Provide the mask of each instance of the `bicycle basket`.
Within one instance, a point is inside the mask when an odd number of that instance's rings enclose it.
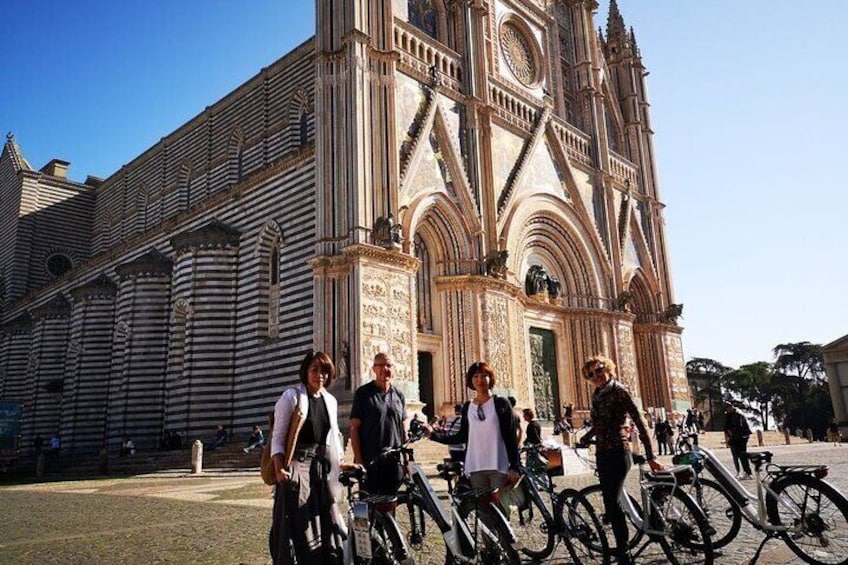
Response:
[[[547,462],[547,467],[546,471],[549,477],[564,475],[564,469],[563,458],[561,448],[542,448],[541,453]]]

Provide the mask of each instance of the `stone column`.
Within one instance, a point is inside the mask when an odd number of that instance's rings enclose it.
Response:
[[[104,274],[91,281],[70,290],[71,308],[70,333],[65,367],[66,382],[62,396],[62,423],[61,436],[65,447],[74,452],[97,453],[105,442],[105,416],[107,409],[109,378],[111,367],[112,342],[117,285]]]
[[[168,322],[172,264],[170,259],[154,248],[143,255],[116,267],[116,272],[120,279],[113,330],[110,384],[108,398],[106,438],[111,449],[117,449],[124,437],[130,436],[139,450],[155,448],[163,430],[162,422],[164,403],[163,393],[167,360]]]
[[[70,309],[69,302],[59,293],[52,300],[31,310],[33,321],[32,340],[27,377],[31,385],[29,398],[32,405],[25,407],[26,434],[22,430],[22,435],[41,436],[46,440],[61,431],[61,404],[62,392],[65,385],[65,359],[68,342]]]
[[[171,241],[175,256],[171,305],[171,333],[169,341],[169,356],[166,413],[165,425],[186,434],[186,439],[211,434],[219,423],[230,428],[233,402],[235,326],[237,301],[239,231],[215,219],[201,228],[174,236]]]
[[[322,312],[335,312],[339,318],[324,315],[315,320],[315,343],[317,348],[334,352],[340,351],[342,342],[349,343],[350,366],[353,390],[371,379],[371,368],[375,353],[382,352],[390,354],[394,362],[394,383],[405,395],[410,412],[420,411],[421,407],[417,374],[415,274],[421,264],[418,260],[402,252],[364,244],[348,246],[339,255],[319,257],[311,261],[316,280],[316,303],[323,303]]]

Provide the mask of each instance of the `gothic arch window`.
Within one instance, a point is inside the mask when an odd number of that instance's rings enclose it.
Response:
[[[408,0],[408,17],[409,23],[418,28],[431,37],[435,39],[439,39],[438,32],[439,15],[435,4],[437,0]]]
[[[268,220],[260,231],[255,250],[255,255],[258,261],[259,271],[259,322],[258,327],[260,335],[271,339],[279,337],[280,329],[280,282],[281,256],[283,241],[281,229],[276,221]]]
[[[136,200],[135,205],[136,211],[134,223],[134,231],[137,233],[145,232],[147,221],[148,192],[146,184],[142,184],[139,188],[136,194]]]
[[[619,133],[613,117],[612,112],[609,108],[605,108],[605,114],[607,134],[609,146],[612,151],[620,154],[622,153]]]
[[[244,135],[241,128],[236,128],[230,137],[228,155],[228,165],[227,184],[234,184],[242,180],[244,173]]]
[[[299,89],[291,98],[287,112],[290,149],[294,150],[305,146],[308,142],[310,137],[309,124],[309,119],[311,111],[311,105],[308,93],[303,89]]]
[[[433,324],[433,301],[431,279],[433,275],[432,268],[431,255],[423,238],[418,233],[414,237],[414,251],[415,257],[421,261],[421,265],[416,274],[417,279],[416,284],[418,309],[417,318],[418,331],[424,333],[432,333],[434,329]]]

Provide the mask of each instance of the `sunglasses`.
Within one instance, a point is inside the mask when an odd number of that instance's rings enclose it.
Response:
[[[605,365],[601,365],[590,371],[588,371],[585,377],[586,380],[591,380],[596,376],[601,375],[605,373]]]
[[[477,404],[477,417],[479,421],[485,421],[486,418],[485,413],[481,404]]]

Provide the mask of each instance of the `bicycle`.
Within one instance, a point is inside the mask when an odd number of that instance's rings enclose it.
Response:
[[[829,467],[822,465],[778,465],[772,463],[773,453],[768,451],[747,453],[754,468],[753,480],[756,487],[756,494],[750,493],[712,451],[697,444],[697,435],[689,434],[685,454],[676,456],[678,461],[691,461],[697,477],[691,488],[692,495],[704,510],[713,527],[717,530],[715,547],[726,545],[738,532],[742,518],[766,534],[750,563],[755,563],[768,539],[780,537],[798,557],[810,564],[848,564],[848,499],[829,483],[823,480],[827,475]],[[707,469],[715,481],[699,477],[703,469]]]
[[[657,543],[672,564],[677,565],[697,563],[710,565],[715,561],[711,537],[713,532],[704,513],[682,486],[691,481],[694,473],[690,465],[681,465],[669,468],[661,472],[645,472],[646,458],[640,455],[633,455],[633,462],[638,466],[640,497],[638,501],[623,488],[619,497],[619,504],[635,529],[633,536],[629,539],[628,549],[632,550],[634,558],[642,554],[651,543]],[[604,508],[600,483],[579,490],[594,508]],[[595,463],[580,453],[576,444],[573,449],[580,459],[593,468]],[[612,536],[605,514],[601,514],[605,536]],[[647,536],[647,540],[640,546],[641,540]],[[610,545],[611,551],[615,552],[615,547]]]
[[[451,549],[448,563],[468,563],[513,565],[521,561],[515,534],[499,505],[499,489],[473,488],[463,474],[463,462],[447,461],[437,466],[438,475],[447,482],[450,505],[454,519],[451,525],[451,531],[468,531],[470,546],[459,545],[462,538],[453,543],[447,543]],[[443,528],[447,542],[452,541],[447,530]]]
[[[518,504],[517,512],[510,516],[510,522],[518,538],[522,541],[521,552],[534,560],[542,560],[552,556],[559,541],[565,544],[569,554],[575,563],[609,563],[609,550],[601,523],[588,501],[576,489],[567,488],[556,494],[552,476],[562,472],[562,465],[551,467],[541,445],[531,445],[520,448],[520,453],[524,454],[526,463],[519,466],[520,481],[516,486],[523,500]],[[545,503],[542,493],[548,493],[549,504]]]

